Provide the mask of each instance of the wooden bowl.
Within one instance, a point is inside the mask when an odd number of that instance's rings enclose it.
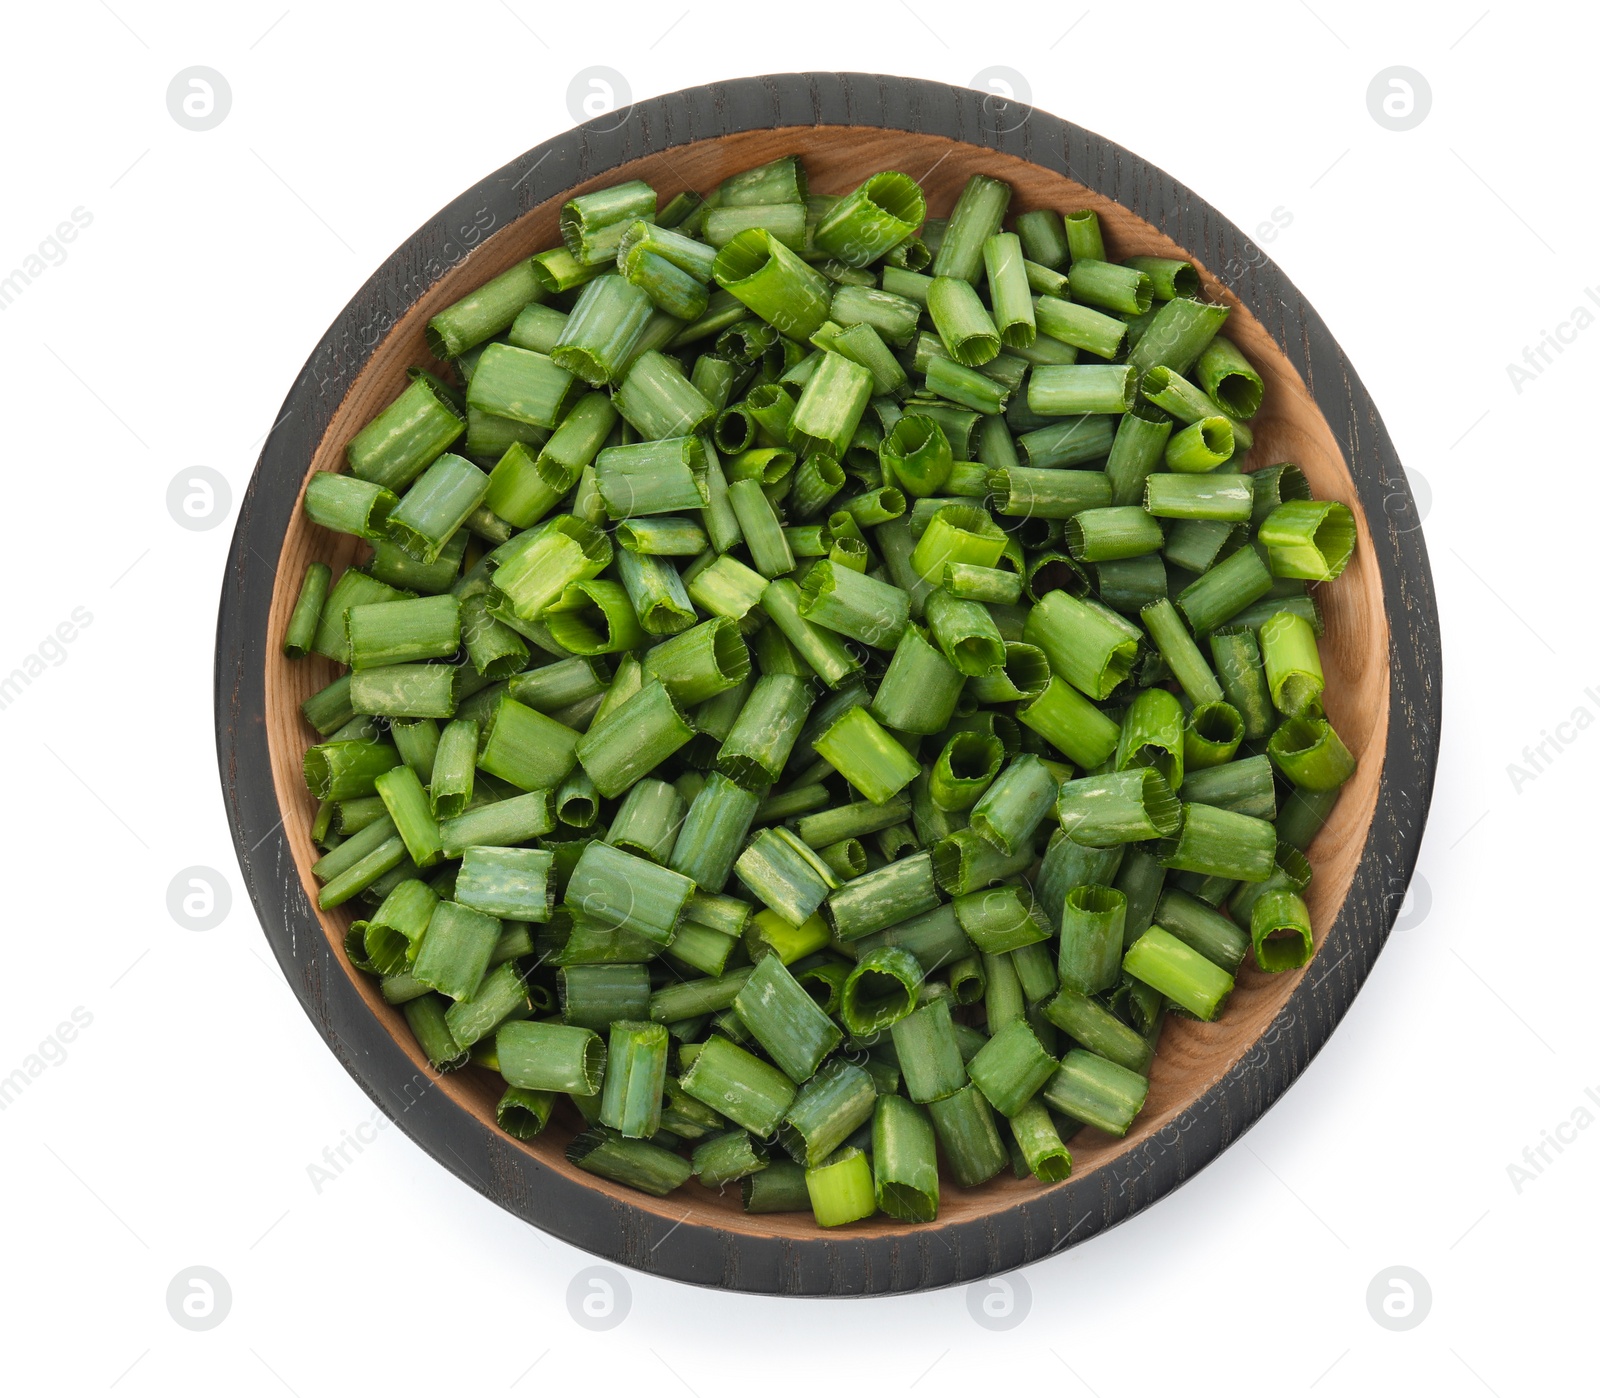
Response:
[[[967,1282],[1076,1244],[1144,1208],[1196,1172],[1247,1129],[1298,1076],[1346,1011],[1384,942],[1411,876],[1428,808],[1439,736],[1440,639],[1429,566],[1406,481],[1374,406],[1318,316],[1244,234],[1172,179],[1114,144],[1059,119],[930,81],[856,74],[785,74],[695,88],[646,101],[540,144],[454,201],[397,250],[337,318],[292,388],[242,503],[220,609],[215,686],[220,773],[241,867],[268,938],[307,1013],[351,1074],[401,1127],[447,1168],[519,1217],[614,1262],[701,1285],[803,1296],[890,1293]],[[970,173],[996,174],[1015,188],[1012,210],[1095,208],[1114,253],[1189,257],[1201,268],[1206,294],[1232,307],[1228,330],[1267,380],[1252,463],[1299,462],[1317,495],[1344,500],[1358,519],[1359,549],[1343,577],[1323,590],[1329,714],[1361,765],[1310,853],[1317,874],[1308,894],[1319,950],[1304,971],[1273,976],[1246,969],[1220,1023],[1168,1019],[1145,1111],[1123,1141],[1087,1128],[1072,1140],[1073,1176],[1054,1187],[1005,1175],[974,1191],[946,1186],[938,1221],[917,1227],[880,1219],[825,1233],[806,1214],[745,1216],[736,1189],[720,1195],[692,1183],[662,1201],[605,1182],[565,1162],[575,1116],[523,1145],[495,1128],[496,1078],[476,1068],[441,1076],[429,1070],[402,1018],[340,951],[349,911],[316,912],[309,830],[315,807],[300,774],[308,734],[296,705],[334,676],[326,660],[284,661],[278,646],[306,561],[355,562],[360,545],[307,524],[297,502],[311,472],[340,468],[346,441],[404,387],[407,366],[430,362],[422,331],[429,316],[529,253],[557,243],[557,208],[571,194],[638,177],[667,197],[787,152],[801,152],[816,192],[844,193],[873,171],[898,168],[923,181],[932,214],[945,214]]]

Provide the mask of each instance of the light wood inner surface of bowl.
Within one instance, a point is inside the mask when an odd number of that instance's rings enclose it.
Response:
[[[422,336],[428,318],[523,257],[560,243],[556,218],[564,197],[635,178],[645,179],[665,201],[685,188],[708,192],[726,175],[792,152],[802,153],[814,193],[844,194],[877,170],[898,169],[922,180],[931,216],[946,215],[970,174],[983,173],[1007,180],[1015,190],[1010,211],[1095,209],[1112,255],[1193,256],[1129,210],[1061,175],[1005,154],[936,136],[838,125],[751,132],[683,146],[627,163],[540,205],[490,237],[431,286],[385,337],[335,413],[307,472],[342,469],[347,440],[405,388],[407,366],[432,363]],[[1382,591],[1366,521],[1338,443],[1298,374],[1259,323],[1206,267],[1200,266],[1205,294],[1233,308],[1226,330],[1262,374],[1266,388],[1249,463],[1255,467],[1291,460],[1302,467],[1316,496],[1342,500],[1356,513],[1359,546],[1343,577],[1318,591],[1328,625],[1322,644],[1329,717],[1361,764],[1309,854],[1316,874],[1307,895],[1319,949],[1348,892],[1375,808],[1389,721],[1389,635]],[[1276,1017],[1303,975],[1323,972],[1320,955],[1301,971],[1269,977],[1247,965],[1219,1023],[1201,1024],[1168,1016],[1155,1062],[1148,1105],[1123,1141],[1087,1127],[1070,1142],[1078,1180],[1158,1134],[1244,1056]],[[298,703],[333,679],[338,669],[320,656],[289,662],[278,649],[307,562],[325,560],[338,572],[368,553],[358,541],[311,525],[297,508],[281,549],[268,638],[266,720],[277,796],[305,892],[315,907],[314,850],[309,833],[316,806],[301,777],[301,755],[315,736],[298,715]],[[579,1120],[565,1108],[542,1136],[529,1143],[505,1142],[598,1191],[676,1222],[688,1208],[690,1222],[767,1236],[816,1236],[810,1214],[747,1216],[736,1187],[720,1195],[692,1182],[662,1201],[574,1169],[562,1153]],[[945,1182],[938,1222],[913,1227],[880,1217],[833,1234],[869,1230],[911,1233],[1000,1211],[1047,1185],[1014,1179],[1009,1170],[983,1187],[967,1191]],[[352,914],[343,908],[320,916],[339,963],[421,1072],[429,1071],[399,1011],[382,1001],[376,980],[349,967],[341,943]],[[442,1077],[441,1090],[493,1130],[499,1080],[486,1070],[470,1068]]]

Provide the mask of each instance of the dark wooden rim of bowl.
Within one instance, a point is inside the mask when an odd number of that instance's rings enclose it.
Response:
[[[577,1246],[621,1264],[700,1285],[791,1295],[880,1295],[961,1283],[1010,1269],[1082,1241],[1140,1211],[1195,1173],[1247,1130],[1302,1072],[1347,1010],[1386,940],[1415,865],[1431,794],[1439,737],[1441,647],[1431,574],[1411,492],[1377,410],[1319,316],[1246,235],[1169,176],[1113,143],[1051,115],[936,82],[880,75],[809,73],[734,80],[652,98],[541,143],[452,202],[393,254],[342,311],[293,385],[241,504],[219,611],[215,680],[217,743],[223,791],[242,872],[273,951],[313,1024],[372,1099],[442,1165],[513,1213]],[[698,142],[787,128],[841,127],[939,137],[1041,167],[1130,212],[1198,261],[1209,290],[1242,310],[1283,355],[1285,380],[1319,409],[1351,486],[1365,554],[1378,570],[1364,585],[1381,603],[1373,663],[1388,670],[1363,767],[1381,769],[1340,860],[1347,887],[1309,969],[1280,984],[1282,1004],[1258,1037],[1197,1095],[1125,1142],[1091,1147],[1094,1163],[1055,1187],[998,1184],[992,1201],[956,1208],[933,1225],[812,1232],[718,1211],[685,1217],[682,1199],[652,1200],[537,1157],[473,1113],[380,1020],[313,906],[273,770],[267,681],[277,660],[273,618],[277,566],[306,475],[353,384],[414,304],[495,233],[574,186],[598,182],[624,163]]]

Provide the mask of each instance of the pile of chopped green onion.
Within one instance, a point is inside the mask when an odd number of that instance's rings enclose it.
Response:
[[[930,219],[916,182],[884,171],[843,197],[814,196],[791,156],[666,202],[639,180],[571,199],[561,213],[562,245],[527,258],[432,318],[427,339],[447,378],[426,369],[347,445],[348,472],[313,475],[303,501],[312,522],[370,542],[371,559],[341,574],[310,564],[282,646],[349,668],[303,704],[321,907],[355,906],[345,950],[403,1013],[432,1067],[499,1074],[498,1125],[520,1140],[543,1131],[564,1097],[584,1126],[566,1152],[574,1166],[650,1193],[739,1183],[748,1211],[811,1210],[818,1225],[936,1218],[942,1181],[970,1189],[1005,1170],[1057,1182],[1072,1169],[1067,1140],[1084,1126],[1121,1137],[1144,1106],[1164,1015],[1216,1019],[1247,956],[1266,973],[1301,967],[1313,952],[1305,852],[1356,763],[1324,715],[1316,584],[1338,577],[1356,545],[1354,519],[1287,462],[1245,470],[1264,387],[1188,262],[1150,256],[1111,261],[1093,211],[1008,213],[1009,186],[974,175],[947,219]]]

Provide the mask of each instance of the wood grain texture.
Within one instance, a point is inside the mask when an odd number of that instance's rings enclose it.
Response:
[[[517,1215],[623,1264],[701,1284],[789,1294],[873,1294],[957,1283],[1016,1266],[1093,1235],[1153,1202],[1233,1142],[1293,1082],[1342,1016],[1380,950],[1408,884],[1428,807],[1438,742],[1439,650],[1431,576],[1405,479],[1374,407],[1314,310],[1239,231],[1170,178],[1112,144],[1060,120],[938,84],[868,75],[810,74],[739,80],[641,102],[616,130],[578,129],[532,150],[454,202],[399,249],[341,314],[293,387],[242,505],[219,620],[216,684],[219,763],[241,866],[274,950],[317,1028],[368,1093],[443,1164]],[[984,170],[1014,184],[1014,209],[1095,207],[1117,254],[1189,255],[1201,267],[1208,292],[1235,309],[1228,328],[1268,381],[1251,462],[1298,461],[1318,495],[1343,499],[1359,519],[1358,556],[1337,584],[1323,589],[1330,716],[1362,764],[1312,851],[1311,907],[1319,951],[1305,970],[1276,978],[1246,971],[1221,1023],[1169,1022],[1143,1117],[1124,1142],[1087,1129],[1073,1140],[1074,1176],[1055,1187],[1003,1178],[972,1192],[947,1186],[938,1222],[919,1227],[878,1220],[822,1235],[805,1215],[745,1217],[736,1200],[692,1185],[659,1202],[573,1170],[562,1154],[573,1120],[524,1145],[493,1127],[494,1078],[476,1069],[439,1078],[426,1068],[402,1022],[338,950],[348,915],[315,913],[309,826],[314,809],[298,770],[308,735],[295,706],[334,673],[326,661],[283,662],[277,647],[306,560],[353,561],[359,545],[306,524],[297,502],[310,471],[337,468],[347,439],[404,386],[407,365],[428,362],[421,329],[430,315],[523,256],[556,242],[556,208],[571,193],[639,176],[668,196],[789,151],[802,151],[817,192],[843,193],[875,169],[900,168],[923,181],[932,213],[945,213],[970,172]]]

